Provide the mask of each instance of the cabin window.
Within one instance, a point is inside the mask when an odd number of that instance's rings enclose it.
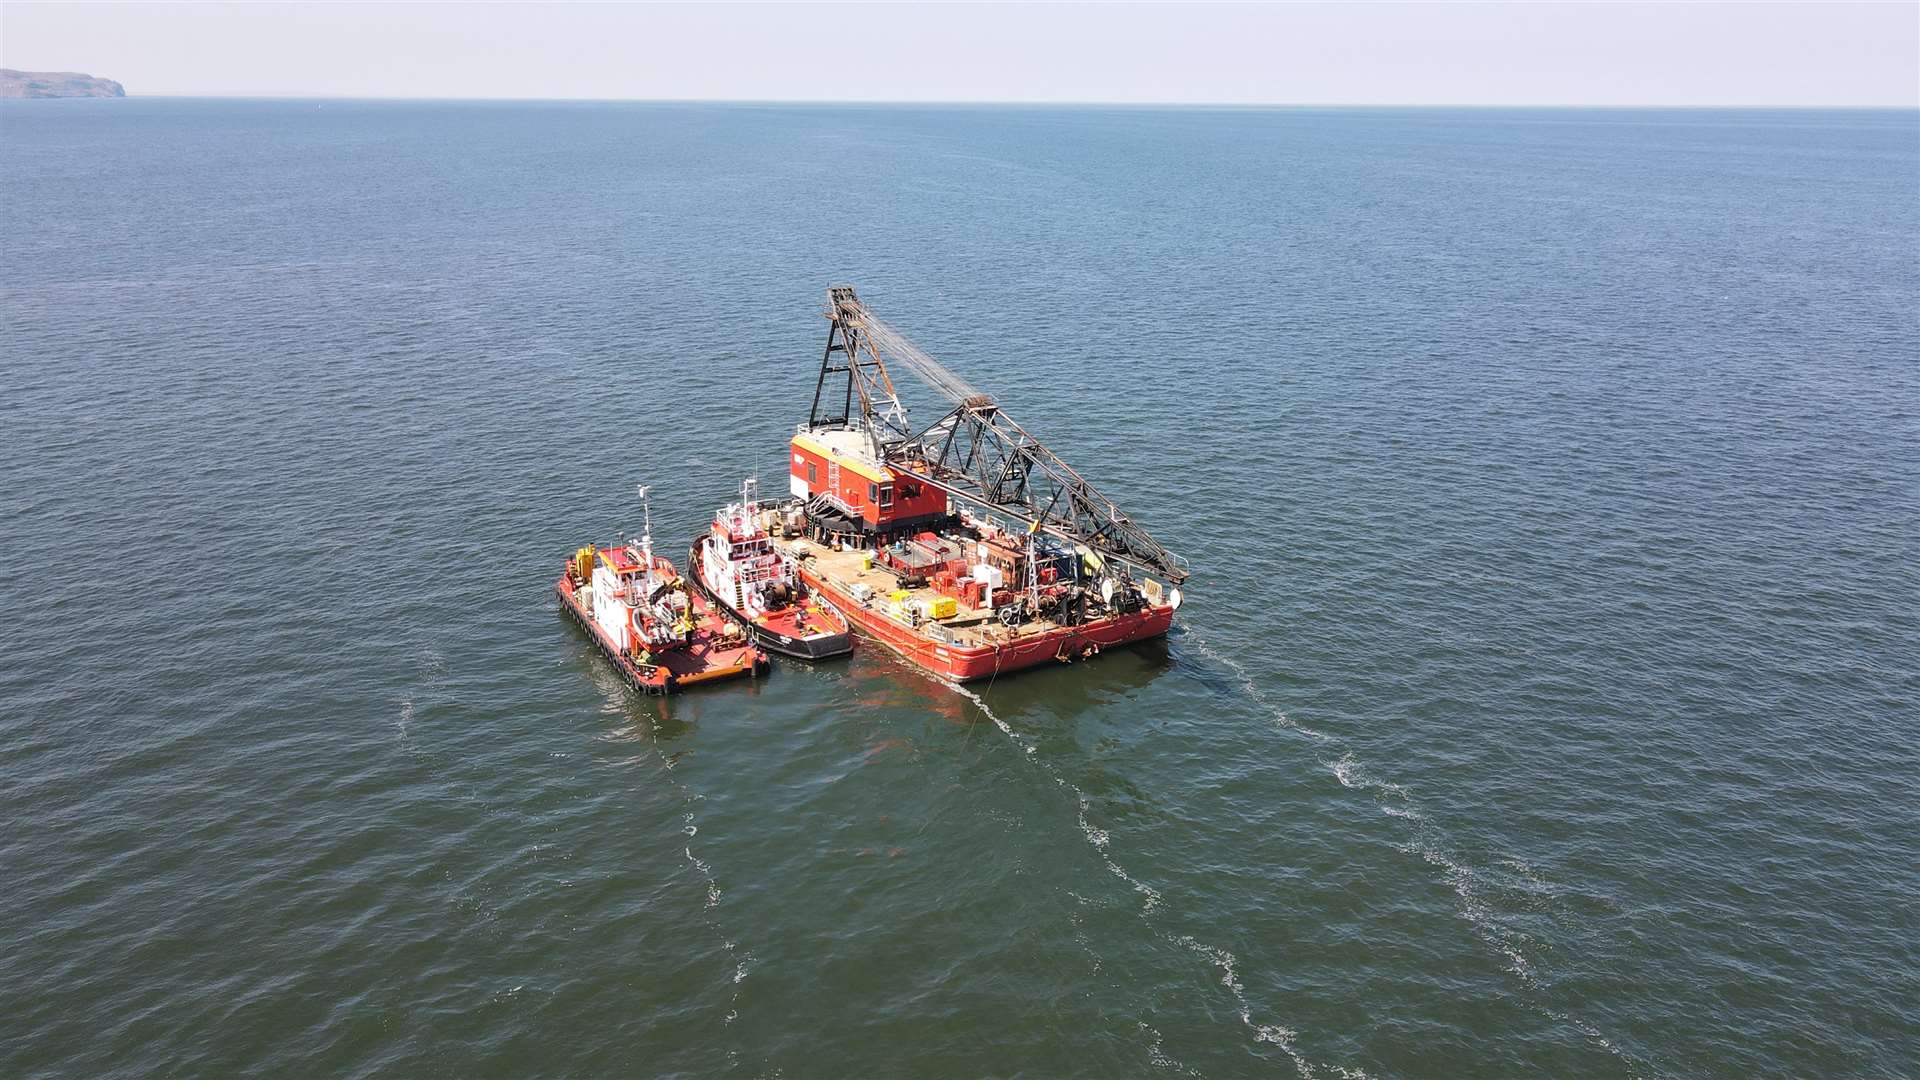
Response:
[[[894,490],[891,484],[879,487],[879,505],[883,510],[891,507],[893,503]]]
[[[807,483],[811,486],[818,483],[816,462],[808,462],[806,468]]]
[[[876,484],[870,483],[868,486],[868,498],[869,502],[877,502],[879,498],[879,490]]]

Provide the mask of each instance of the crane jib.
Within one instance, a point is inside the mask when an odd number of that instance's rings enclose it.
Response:
[[[950,495],[995,510],[1122,563],[1160,573],[1178,585],[1190,575],[1184,561],[1163,547],[1067,464],[1000,410],[999,406],[868,310],[850,285],[829,288],[826,313],[830,326],[808,426],[857,428],[867,434],[876,457]],[[888,368],[889,360],[902,364],[932,390],[954,403],[954,408],[928,429],[912,435]],[[842,375],[846,384],[829,389],[829,383]]]
[[[953,496],[999,511],[1066,541],[1081,544],[1103,556],[1166,576],[1177,585],[1190,575],[1184,561],[1163,547],[1081,476],[995,406],[976,397],[960,405],[922,433],[884,447],[886,463]]]

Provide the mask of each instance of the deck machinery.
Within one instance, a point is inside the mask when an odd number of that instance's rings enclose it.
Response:
[[[808,422],[791,439],[790,489],[804,515],[804,529],[818,547],[803,564],[803,576],[843,606],[855,624],[920,664],[955,679],[979,678],[1053,659],[1067,660],[1167,632],[1189,568],[984,394],[944,367],[868,310],[850,285],[828,291],[829,330]],[[952,404],[948,412],[927,428],[911,427],[888,363],[907,369]]]

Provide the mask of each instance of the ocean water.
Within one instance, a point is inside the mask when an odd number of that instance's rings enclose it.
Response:
[[[1914,112],[1053,109],[132,101],[0,105],[0,1075],[851,1076],[1914,1076],[1920,1047],[1920,121]],[[849,660],[663,701],[633,697],[555,607],[550,584],[573,546],[640,527],[634,485],[653,483],[656,532],[689,536],[750,470],[777,481],[824,344],[823,290],[841,281],[1043,436],[1196,568],[1178,630],[1164,642],[957,691],[866,647]]]

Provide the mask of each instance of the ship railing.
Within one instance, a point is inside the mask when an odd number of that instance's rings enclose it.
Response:
[[[807,513],[811,516],[829,510],[849,516],[857,516],[851,507],[834,495],[825,492],[814,495],[806,504]]]
[[[736,579],[744,584],[756,584],[770,580],[774,576],[770,567],[747,566],[736,570]]]

